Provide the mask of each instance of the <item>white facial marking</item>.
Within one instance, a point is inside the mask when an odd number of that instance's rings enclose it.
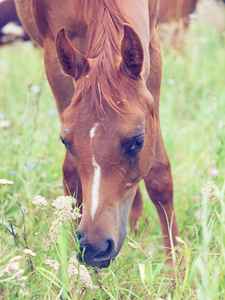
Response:
[[[98,166],[93,153],[92,158],[92,162],[94,170],[94,174],[92,188],[92,198],[91,215],[93,221],[94,217],[94,216],[97,209],[99,198],[99,189],[100,185],[101,169],[99,165]],[[96,123],[92,129],[91,128],[90,133],[91,144],[92,146],[92,141],[95,135],[96,128],[99,126],[99,123]]]
[[[93,221],[94,217],[94,216],[97,209],[99,198],[99,189],[100,185],[101,169],[100,167],[96,162],[93,154],[92,159],[92,161],[94,169],[94,175],[92,187],[92,198],[91,215]]]
[[[98,126],[99,126],[99,122],[98,121],[90,131],[90,135],[91,141],[92,144],[92,140],[95,135],[95,132]]]

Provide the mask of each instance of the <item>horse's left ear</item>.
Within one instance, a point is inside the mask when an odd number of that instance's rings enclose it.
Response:
[[[121,69],[129,76],[134,79],[138,79],[140,76],[141,70],[142,70],[144,54],[143,49],[141,42],[141,41],[138,35],[132,27],[126,24],[124,26],[124,35],[121,46],[121,52],[122,56]]]
[[[58,33],[56,39],[56,46],[57,56],[60,64],[63,70],[66,74],[71,76],[76,80],[78,80],[85,70],[87,70],[89,66],[88,60],[77,50],[76,50],[70,42],[66,35],[65,30],[64,28],[61,28]]]

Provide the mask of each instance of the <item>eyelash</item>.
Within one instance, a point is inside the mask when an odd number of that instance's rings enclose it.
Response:
[[[60,135],[60,139],[61,141],[64,145],[67,151],[71,153],[72,155],[72,152],[70,148],[64,141]]]

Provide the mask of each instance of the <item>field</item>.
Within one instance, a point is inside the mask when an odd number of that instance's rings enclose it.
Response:
[[[167,44],[162,44],[163,60],[164,64],[161,103],[161,117],[163,136],[171,163],[174,182],[174,197],[177,219],[182,239],[178,248],[177,267],[173,271],[164,263],[165,259],[159,223],[155,209],[148,197],[143,183],[141,183],[144,199],[144,213],[138,224],[138,236],[128,229],[128,235],[120,253],[109,268],[101,270],[87,267],[88,271],[75,261],[76,246],[69,221],[64,222],[58,231],[58,242],[53,242],[50,248],[44,244],[43,237],[52,237],[47,233],[56,217],[55,210],[50,202],[63,194],[61,169],[65,151],[59,140],[60,125],[51,92],[47,82],[43,66],[42,51],[28,43],[18,43],[0,48],[0,178],[12,181],[12,185],[0,185],[0,294],[3,299],[165,299],[225,299],[225,201],[224,197],[225,163],[225,33],[206,26],[202,27],[198,20],[194,20],[187,35],[182,53],[175,51]],[[42,209],[44,205],[34,205],[31,201],[37,195],[43,196],[48,202],[46,209]],[[58,261],[60,266],[57,271],[57,265],[46,264],[47,259]],[[31,254],[24,254],[25,247],[32,250]],[[9,261],[16,256],[20,256],[15,263]]]

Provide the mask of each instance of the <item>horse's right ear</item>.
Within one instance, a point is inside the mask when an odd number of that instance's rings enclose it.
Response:
[[[76,80],[78,80],[83,73],[88,70],[89,66],[88,60],[84,57],[84,55],[74,48],[68,39],[66,35],[65,30],[64,28],[61,28],[58,33],[56,39],[56,46],[57,56],[60,64],[63,70],[66,74],[71,76]]]

